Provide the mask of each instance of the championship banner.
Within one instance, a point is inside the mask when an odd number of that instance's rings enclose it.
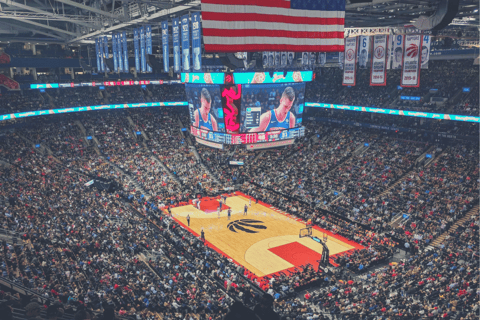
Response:
[[[422,43],[423,35],[406,35],[404,43],[404,56],[402,73],[401,82],[401,87],[419,87],[420,59],[421,54],[419,49],[422,47]]]
[[[393,41],[393,47],[392,68],[393,70],[397,70],[402,68],[404,48],[404,36],[402,35],[395,35]]]
[[[162,48],[163,56],[164,72],[167,73],[169,72],[169,39],[168,24],[168,20],[161,22],[162,30]]]
[[[145,29],[146,29],[146,55],[151,55],[152,53],[152,32],[151,25],[147,25]],[[152,68],[146,63],[146,59],[145,58],[146,68],[147,72],[152,72]]]
[[[344,72],[342,85],[347,86],[355,86],[356,82],[356,67],[357,45],[357,37],[353,37],[345,39],[344,67]]]
[[[190,44],[189,23],[189,16],[188,14],[181,17],[181,24],[182,50],[182,54],[183,70],[185,71],[189,71],[190,69]]]
[[[371,66],[371,70],[370,85],[373,86],[386,86],[386,57],[387,35],[375,35],[373,39],[373,50]]]
[[[428,35],[424,35],[423,38],[423,44],[421,50],[421,69],[428,69],[428,63],[429,61],[431,37]]]
[[[118,72],[117,55],[117,36],[119,35],[113,34],[112,37],[112,45],[113,57],[114,71],[115,73]]]
[[[108,40],[107,36],[104,36],[103,39],[104,50],[103,55],[105,59],[109,59],[109,53]],[[106,72],[108,72],[110,71],[107,65],[105,63],[104,67]]]
[[[388,35],[387,38],[387,65],[386,69],[388,70],[392,69],[391,68],[393,53],[393,49],[392,51],[393,45],[393,39],[396,38],[392,35]]]
[[[104,56],[103,51],[104,46],[103,45],[103,39],[101,36],[99,39],[99,51],[101,72],[105,72],[105,68],[103,56]]]
[[[192,40],[193,62],[193,69],[197,71],[201,69],[202,65],[201,50],[201,31],[200,16],[200,12],[194,12],[196,13],[192,13],[191,19],[192,27]]]
[[[180,72],[180,35],[179,24],[179,20],[178,18],[174,18],[173,20],[172,18],[172,24],[173,44],[173,54],[174,72]]]
[[[97,72],[101,72],[101,63],[100,58],[101,56],[99,46],[99,39],[97,38],[96,37],[95,42],[96,57],[97,67]]]
[[[143,73],[145,73],[147,69],[146,67],[145,44],[145,29],[144,27],[140,27],[139,29],[140,37],[140,53],[141,71]]]
[[[124,30],[121,35],[123,51],[124,67],[124,72],[129,72],[128,52],[128,50],[126,33]],[[119,47],[118,50],[121,50]],[[121,64],[121,61],[118,62]]]
[[[122,55],[122,51],[121,47],[122,47],[121,39],[121,35],[119,34],[116,35],[117,45],[117,54],[118,66],[119,72],[124,72],[123,67],[122,61],[123,61]]]
[[[135,68],[137,72],[140,72],[140,68],[139,49],[139,32],[137,28],[135,28],[134,31],[134,45],[135,63]]]
[[[369,60],[370,38],[369,36],[361,36],[359,39],[358,60],[359,68],[364,69],[368,68],[367,67],[368,61]]]

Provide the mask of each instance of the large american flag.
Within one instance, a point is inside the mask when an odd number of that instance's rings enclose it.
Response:
[[[268,51],[325,52],[344,52],[344,32],[345,0],[201,0],[203,32],[205,49],[208,52]]]

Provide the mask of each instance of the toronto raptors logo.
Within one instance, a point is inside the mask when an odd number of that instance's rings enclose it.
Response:
[[[348,61],[352,61],[354,58],[354,50],[352,49],[348,49],[346,53],[346,60]]]
[[[384,56],[385,51],[383,46],[378,46],[375,50],[375,58],[378,59],[382,59]]]
[[[417,45],[413,43],[409,45],[409,46],[406,50],[406,52],[407,56],[411,58],[415,58],[419,54],[419,50],[418,45]]]

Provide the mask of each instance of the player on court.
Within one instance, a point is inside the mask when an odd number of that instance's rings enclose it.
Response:
[[[251,207],[252,203],[251,197],[249,200],[249,207]]]
[[[232,210],[231,212],[231,208],[229,208],[227,212],[228,216],[228,220],[230,220]]]
[[[286,87],[282,95],[280,100],[280,104],[278,108],[268,111],[264,113],[260,116],[260,123],[258,127],[250,129],[249,132],[259,132],[279,130],[294,128],[296,123],[296,119],[294,115],[290,110],[295,100],[295,90],[291,87]]]
[[[242,214],[246,216],[247,215],[248,207],[245,203],[244,210],[244,214]]]
[[[217,213],[219,219],[220,217],[221,207],[222,205],[221,202],[217,209]]]
[[[212,131],[218,131],[217,121],[215,119],[210,113],[212,100],[211,96],[209,92],[205,87],[201,91],[201,107],[194,112],[194,117],[195,121],[194,126],[198,128],[207,130]]]

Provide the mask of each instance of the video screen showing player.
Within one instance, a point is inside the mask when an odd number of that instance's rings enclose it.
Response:
[[[291,83],[289,84],[275,84],[253,85],[246,85],[242,86],[241,126],[240,132],[263,132],[289,129],[301,126],[304,105],[305,83]]]
[[[224,117],[221,97],[220,86],[216,85],[208,85],[186,84],[185,87],[189,108],[190,117],[192,126],[200,129],[212,131],[225,132]]]

